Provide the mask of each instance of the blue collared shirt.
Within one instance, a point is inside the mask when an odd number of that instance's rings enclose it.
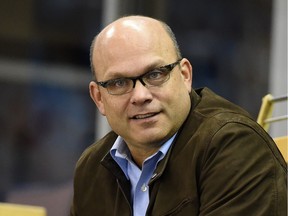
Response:
[[[148,184],[152,176],[159,161],[161,161],[167,153],[176,135],[176,134],[164,143],[156,153],[146,159],[145,160],[142,165],[142,171],[133,161],[130,152],[124,140],[119,135],[110,151],[110,153],[113,158],[118,164],[121,168],[125,174],[127,178],[131,183],[131,195],[133,203],[133,216],[145,216],[146,212],[149,202],[149,188]]]

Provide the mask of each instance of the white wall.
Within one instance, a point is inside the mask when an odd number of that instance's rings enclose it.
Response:
[[[287,95],[287,0],[273,0],[272,23],[271,46],[271,60],[270,64],[269,85],[269,92],[274,96],[278,96]],[[287,121],[283,121],[279,123],[271,124],[270,131],[273,137],[277,136],[281,136],[287,134]],[[287,115],[287,100],[286,102],[282,102],[275,106],[274,115]]]

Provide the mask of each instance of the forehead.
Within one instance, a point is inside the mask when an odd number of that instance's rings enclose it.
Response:
[[[108,79],[108,78],[120,75],[127,76],[136,76],[153,67],[162,66],[167,62],[175,60],[175,50],[171,39],[168,34],[160,24],[155,22],[147,24],[136,22],[130,20],[126,20],[118,24],[112,25],[105,29],[99,35],[94,46],[92,62],[96,71],[96,76],[102,79]]]

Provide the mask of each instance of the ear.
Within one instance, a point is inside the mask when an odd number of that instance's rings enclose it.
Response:
[[[192,66],[189,61],[189,60],[185,58],[184,57],[180,63],[181,67],[181,73],[184,83],[185,84],[187,89],[189,92],[190,93],[192,89],[192,79],[193,75],[192,70]]]
[[[96,105],[100,113],[105,116],[106,115],[105,112],[105,108],[104,104],[102,100],[102,96],[100,90],[99,91],[99,86],[93,81],[92,80],[89,84],[89,88],[90,96]]]

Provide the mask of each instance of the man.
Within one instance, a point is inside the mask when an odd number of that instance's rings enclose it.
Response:
[[[119,19],[104,28],[95,38],[91,47],[91,64],[95,79],[89,85],[91,97],[102,115],[106,117],[113,131],[87,149],[77,163],[74,182],[74,200],[70,215],[77,216],[116,216],[173,215],[181,216],[212,215],[286,215],[286,163],[272,140],[258,124],[250,118],[248,114],[237,106],[218,96],[207,88],[192,90],[192,67],[188,59],[182,58],[175,38],[171,30],[165,23],[148,17],[138,16],[127,16]]]

